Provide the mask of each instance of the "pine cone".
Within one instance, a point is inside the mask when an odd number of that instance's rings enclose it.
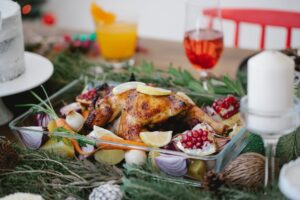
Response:
[[[0,173],[4,171],[5,170],[9,170],[14,169],[16,165],[19,160],[19,156],[18,155],[14,149],[10,144],[8,141],[0,139]]]
[[[238,157],[233,161],[226,166],[223,172],[225,180],[226,185],[233,185],[247,187],[249,188],[262,187],[264,182],[265,164],[265,157],[259,154],[255,153],[246,153],[244,154],[243,154]]]
[[[110,182],[109,182],[105,184],[93,189],[93,190],[89,197],[89,200],[121,200],[122,198],[122,193],[119,185],[113,184]]]
[[[206,173],[204,177],[203,186],[206,189],[212,191],[217,191],[219,187],[223,185],[224,181],[224,177],[222,173],[220,174],[219,174],[214,171],[210,171]]]

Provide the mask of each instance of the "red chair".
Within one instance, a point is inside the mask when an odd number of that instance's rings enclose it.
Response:
[[[225,8],[221,9],[222,19],[230,20],[234,21],[236,25],[235,29],[235,33],[234,42],[235,47],[238,47],[239,39],[239,26],[241,22],[253,23],[261,26],[260,48],[264,50],[265,44],[265,32],[266,26],[277,26],[286,28],[287,33],[286,42],[286,48],[291,48],[292,28],[300,28],[300,12],[291,12],[275,10],[259,9],[239,9]],[[210,17],[212,21],[217,13],[215,9],[206,9],[203,14]]]

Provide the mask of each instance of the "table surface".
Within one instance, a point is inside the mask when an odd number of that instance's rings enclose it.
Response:
[[[153,62],[158,68],[165,69],[172,63],[174,67],[181,67],[190,71],[196,76],[198,76],[197,71],[192,68],[189,62],[185,56],[183,47],[182,43],[178,42],[170,41],[166,41],[154,39],[150,39],[142,38],[139,42],[140,46],[146,49],[147,51],[136,55],[136,61],[140,62],[144,60]],[[246,50],[231,48],[225,48],[222,56],[219,62],[216,67],[212,71],[212,73],[217,76],[226,75],[224,74],[234,77],[237,71],[239,63],[246,57],[254,53],[254,51],[250,50]],[[0,127],[0,136],[5,136],[10,139],[14,139],[14,137],[7,124]],[[59,32],[56,30],[52,30],[42,29],[45,34],[56,34]]]

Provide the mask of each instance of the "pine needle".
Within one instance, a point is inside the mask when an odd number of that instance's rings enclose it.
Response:
[[[71,196],[80,199],[86,199],[93,188],[98,186],[108,181],[120,182],[122,175],[121,169],[101,163],[97,162],[93,163],[87,160],[82,161],[78,160],[64,158],[49,152],[28,150],[16,147],[21,159],[15,170],[11,171],[7,171],[0,173],[0,196],[4,196],[13,193],[17,191],[22,192],[27,192],[41,194],[46,199],[65,199]]]

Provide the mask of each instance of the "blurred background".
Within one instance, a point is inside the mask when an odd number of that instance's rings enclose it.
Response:
[[[47,0],[42,7],[43,11],[51,12],[56,18],[56,26],[76,30],[87,31],[91,32],[95,29],[90,14],[90,3],[94,1],[110,11],[122,12],[126,13],[136,11],[138,16],[138,34],[140,37],[179,41],[183,41],[184,29],[185,0]],[[221,0],[221,7],[267,8],[291,11],[300,11],[300,0],[253,0],[249,1],[241,0]],[[242,23],[240,29],[239,47],[247,49],[258,49],[259,45],[260,27],[257,25]],[[266,49],[279,49],[285,47],[286,32],[284,28],[272,27],[266,28]],[[230,21],[223,21],[224,32],[225,36],[224,38],[225,46],[229,47],[233,46],[234,36],[234,23]],[[300,47],[300,29],[293,29],[292,36],[292,43],[291,47]]]

